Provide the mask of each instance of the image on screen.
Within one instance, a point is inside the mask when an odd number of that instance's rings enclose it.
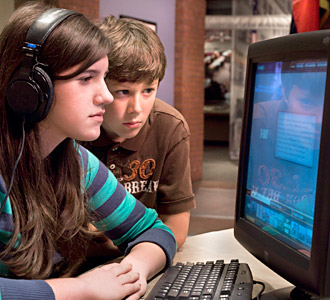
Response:
[[[322,121],[326,77],[327,59],[316,59],[314,60],[270,62],[270,63],[256,63],[253,96],[253,105],[247,177],[246,197],[244,213],[246,218],[257,226],[305,255],[310,257],[313,227],[314,211]]]

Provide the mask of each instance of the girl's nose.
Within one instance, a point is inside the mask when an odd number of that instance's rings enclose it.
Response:
[[[104,93],[103,97],[104,101],[104,104],[109,104],[113,102],[114,98],[112,94],[110,92],[105,82],[106,81],[103,81],[103,85]]]
[[[114,99],[112,95],[107,87],[107,86],[104,80],[103,81],[101,84],[100,92],[96,98],[98,103],[101,104],[101,103],[105,105],[112,103]]]

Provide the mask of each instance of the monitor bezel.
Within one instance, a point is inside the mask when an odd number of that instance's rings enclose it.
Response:
[[[263,41],[250,45],[248,52],[245,89],[245,104],[241,140],[240,157],[238,173],[234,234],[236,239],[251,253],[285,279],[307,291],[323,297],[330,296],[330,270],[329,261],[330,203],[320,199],[330,196],[330,189],[327,183],[330,179],[330,172],[327,172],[327,167],[330,163],[330,157],[329,153],[330,141],[326,137],[330,130],[330,122],[326,116],[330,116],[330,65],[329,61],[330,55],[330,30],[311,32],[296,34]],[[254,90],[254,72],[256,68],[256,63],[297,60],[309,59],[307,58],[325,58],[328,62],[321,137],[319,163],[316,194],[311,255],[309,258],[268,234],[247,220],[243,218],[249,151],[249,145],[253,106],[251,102]]]

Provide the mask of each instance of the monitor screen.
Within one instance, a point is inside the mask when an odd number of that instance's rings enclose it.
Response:
[[[330,297],[330,268],[328,259],[330,240],[329,236],[330,220],[330,188],[326,187],[330,179],[329,171],[330,143],[328,116],[330,112],[329,78],[329,57],[330,31],[318,31],[286,36],[260,42],[250,45],[248,53],[245,93],[245,107],[241,143],[234,232],[237,240],[255,256],[284,278],[304,291],[317,295]]]
[[[294,61],[282,61],[256,64],[253,98],[253,105],[247,176],[244,216],[260,228],[304,254],[310,256],[311,245],[313,230],[314,208],[319,158],[320,138],[322,123],[327,63],[326,59],[310,59]]]

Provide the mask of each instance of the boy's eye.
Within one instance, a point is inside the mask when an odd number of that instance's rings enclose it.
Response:
[[[119,94],[117,95],[128,95],[129,93],[129,91],[127,90],[120,90],[116,92]]]
[[[307,98],[302,98],[298,99],[298,100],[300,104],[303,108],[308,109],[313,107],[313,101],[311,99]]]
[[[152,93],[153,91],[153,89],[151,88],[147,88],[149,89],[145,89],[144,92],[148,94]]]

